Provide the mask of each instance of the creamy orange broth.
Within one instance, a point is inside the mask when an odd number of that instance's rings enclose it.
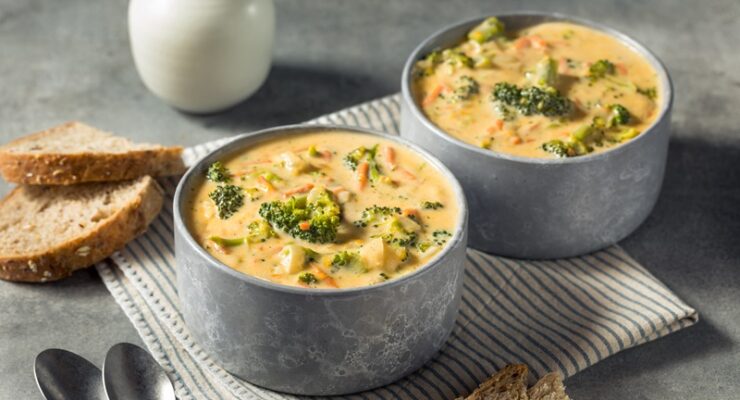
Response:
[[[445,178],[421,157],[398,144],[378,137],[348,132],[332,131],[288,136],[255,145],[235,157],[221,161],[231,175],[230,184],[237,185],[245,196],[243,204],[231,217],[221,219],[214,201],[209,196],[221,183],[204,180],[192,197],[189,215],[189,228],[194,237],[210,254],[235,270],[267,280],[287,285],[323,288],[343,288],[372,285],[410,273],[425,264],[446,245],[457,224],[458,208],[453,190]],[[277,236],[260,241],[229,246],[218,243],[214,238],[234,239],[244,237],[251,222],[263,220],[259,212],[262,203],[286,200],[293,196],[313,196],[312,191],[320,192],[324,188],[330,191],[331,197],[341,207],[341,221],[335,240],[329,243],[311,243],[295,238],[272,225]],[[399,207],[400,214],[394,212],[389,220],[401,222],[405,232],[415,231],[416,241],[408,245],[397,245],[377,236],[387,232],[392,221],[375,222],[363,228],[353,223],[361,219],[363,210],[376,206]],[[374,182],[367,172],[362,179],[369,179],[361,189],[361,169],[352,170],[343,159],[349,153],[360,146],[371,147],[378,145],[375,160],[382,176]],[[297,246],[307,255],[312,251],[319,254],[296,263],[286,257],[286,248],[293,248],[292,256],[301,253]],[[343,250],[352,255],[351,262],[346,265],[333,265],[334,257]],[[423,202],[440,203],[436,209],[422,207]],[[316,279],[300,279],[310,274]]]
[[[429,119],[447,133],[461,140],[493,151],[528,157],[548,158],[556,156],[542,149],[543,144],[553,140],[560,140],[568,144],[577,128],[591,124],[595,117],[608,118],[610,104],[622,104],[632,116],[630,123],[588,140],[583,153],[603,151],[629,138],[614,140],[620,129],[635,129],[625,136],[633,137],[647,129],[656,119],[659,92],[657,74],[645,59],[612,37],[589,28],[569,23],[555,22],[542,24],[481,43],[469,38],[454,48],[463,52],[472,59],[474,66],[465,66],[444,62],[418,61],[415,72],[414,91],[416,99]],[[496,108],[492,93],[495,83],[506,82],[525,87],[533,85],[527,78],[543,58],[550,56],[557,67],[557,79],[553,87],[572,102],[572,112],[564,117],[527,116],[516,113],[511,120],[506,120]],[[479,85],[478,93],[465,100],[455,100],[454,91],[463,76],[472,77]],[[614,64],[615,72],[601,79],[589,79],[589,67],[600,60],[607,60]]]

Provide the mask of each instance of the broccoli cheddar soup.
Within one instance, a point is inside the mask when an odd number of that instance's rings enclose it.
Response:
[[[189,228],[195,239],[214,257],[237,271],[282,284],[318,288],[342,288],[372,285],[409,273],[424,265],[446,246],[457,226],[459,209],[453,189],[445,177],[423,158],[402,145],[378,136],[348,132],[327,131],[283,136],[276,139],[256,144],[236,156],[213,163],[190,201]]]
[[[451,48],[434,51],[416,63],[413,76],[413,91],[417,103],[431,121],[453,137],[488,150],[527,157],[549,158],[556,157],[572,157],[605,150],[636,137],[653,123],[658,115],[659,91],[657,73],[643,57],[609,35],[580,25],[562,22],[542,23],[517,32],[507,32],[501,21],[492,17],[470,31],[462,42]]]

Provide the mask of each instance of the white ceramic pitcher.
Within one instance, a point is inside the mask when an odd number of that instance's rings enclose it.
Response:
[[[223,110],[245,99],[255,92],[266,79],[271,64],[275,25],[275,12],[272,0],[131,0],[129,6],[129,30],[132,52],[136,66],[145,85],[155,94],[174,107],[188,112],[205,113]]]

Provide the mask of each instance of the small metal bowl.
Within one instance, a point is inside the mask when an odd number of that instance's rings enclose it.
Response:
[[[585,254],[615,243],[630,234],[647,218],[658,198],[665,170],[673,94],[671,80],[665,68],[655,55],[632,38],[600,24],[554,13],[525,12],[496,15],[510,29],[519,29],[545,22],[558,21],[572,22],[609,34],[645,58],[658,74],[661,94],[660,114],[652,126],[636,138],[605,152],[566,159],[545,159],[527,158],[481,149],[450,136],[429,120],[415,102],[412,90],[412,71],[416,62],[432,50],[452,46],[460,42],[467,32],[487,17],[465,21],[440,30],[420,44],[409,57],[402,75],[401,135],[437,156],[455,175],[464,187],[472,216],[470,246],[490,253],[519,258],[558,258]]]
[[[185,321],[196,341],[228,371],[254,384],[282,392],[305,395],[335,395],[357,392],[388,384],[416,370],[432,357],[445,342],[453,327],[459,309],[467,238],[467,205],[462,189],[450,171],[439,161],[424,151],[400,138],[353,127],[315,125],[278,127],[242,136],[212,152],[190,169],[179,183],[174,200],[175,239],[178,292]],[[212,162],[226,158],[263,141],[292,135],[331,130],[356,132],[390,140],[416,152],[449,181],[456,194],[454,199],[459,205],[458,223],[449,244],[428,264],[405,276],[372,286],[343,289],[320,290],[281,285],[238,272],[215,259],[194,240],[187,226],[188,204],[195,188],[202,183],[206,169]]]

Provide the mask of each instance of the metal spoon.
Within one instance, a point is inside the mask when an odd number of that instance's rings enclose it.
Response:
[[[165,372],[152,356],[145,350],[135,345],[127,343],[120,343],[113,346],[107,353],[103,368],[103,380],[104,388],[109,400],[126,400],[130,399],[145,400],[175,400],[174,387]]]
[[[37,355],[34,367],[35,379],[40,390],[47,400],[105,400],[106,398],[102,382],[100,369],[84,358],[74,353],[60,349],[47,349]]]

